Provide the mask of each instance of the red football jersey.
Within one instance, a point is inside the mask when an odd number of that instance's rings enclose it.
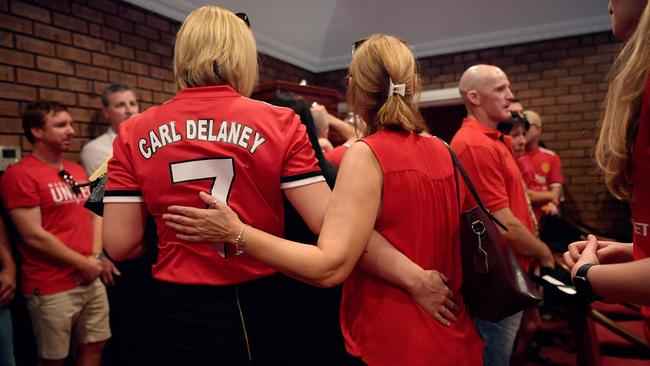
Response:
[[[298,117],[292,110],[243,97],[228,86],[215,86],[183,89],[171,100],[163,105],[151,108],[123,123],[114,144],[114,154],[108,165],[108,180],[104,202],[143,202],[154,219],[157,227],[159,253],[153,272],[156,279],[173,283],[219,285],[235,284],[274,273],[273,269],[246,255],[230,257],[223,245],[216,245],[184,242],[176,238],[176,232],[165,225],[161,217],[170,205],[206,207],[198,195],[198,191],[205,191],[225,202],[237,212],[241,220],[276,236],[283,236],[283,214],[282,189],[296,187],[324,180],[305,130]]]
[[[535,172],[530,158],[527,154],[523,154],[516,157],[516,161],[525,183],[526,188],[539,191],[539,190],[543,190],[541,185],[535,180]]]
[[[549,191],[552,186],[561,186],[564,180],[564,178],[561,173],[561,163],[558,155],[551,150],[539,146],[538,148],[530,152],[526,150],[524,154],[530,159],[534,174],[534,180],[530,183],[526,182],[527,186],[531,189],[539,191]],[[542,210],[542,206],[534,206],[533,209],[539,223],[543,214]]]
[[[650,257],[650,168],[650,75],[646,83],[646,85],[636,142],[633,149],[630,176],[633,185],[632,192],[631,208],[632,214],[633,230],[634,259],[641,259]],[[647,340],[650,341],[650,307],[643,305],[642,310],[645,320],[645,335]]]
[[[91,212],[82,207],[90,193],[89,187],[82,187],[80,194],[74,194],[68,185],[58,174],[59,170],[44,163],[32,155],[28,155],[18,163],[10,166],[2,177],[2,199],[7,210],[39,206],[41,213],[41,224],[44,229],[54,235],[71,249],[85,256],[92,255],[93,226]],[[53,294],[77,287],[77,269],[71,266],[54,262],[22,242],[18,247],[22,255],[21,271],[22,289],[24,294],[39,294],[44,295]],[[63,168],[73,176],[78,183],[88,182],[86,173],[81,166],[63,159]]]
[[[450,279],[448,285],[455,295],[454,301],[458,307],[457,320],[449,327],[440,324],[412,299],[407,292],[359,268],[355,269],[344,284],[341,308],[341,324],[348,352],[361,357],[368,365],[432,365],[469,366],[481,364],[482,343],[461,294],[462,272],[460,245],[460,211],[450,154],[444,145],[435,138],[400,132],[382,130],[362,140],[371,148],[380,164],[383,175],[382,207],[374,228],[405,255],[423,268],[438,270]],[[465,194],[461,190],[461,201]]]
[[[562,185],[564,178],[561,173],[561,163],[557,154],[551,150],[539,146],[536,150],[530,152],[526,150],[525,154],[529,157],[533,167],[535,176],[534,175],[535,181],[541,188],[540,190],[547,191],[554,185]]]
[[[488,209],[493,212],[509,207],[515,217],[525,225],[534,236],[535,230],[526,195],[522,176],[509,146],[510,142],[510,136],[501,135],[498,131],[490,128],[470,118],[466,118],[460,129],[453,138],[451,145],[470,177],[479,195]],[[532,262],[532,258],[528,256],[518,255],[522,265],[526,271]],[[476,205],[472,197],[467,197],[465,209],[470,209]]]

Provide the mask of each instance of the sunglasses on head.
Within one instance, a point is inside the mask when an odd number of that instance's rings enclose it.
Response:
[[[238,13],[234,14],[243,21],[244,21],[248,28],[251,28],[250,22],[249,18],[247,14],[242,12],[238,12]]]
[[[367,41],[367,38],[363,38],[352,43],[352,55],[354,55],[356,51],[363,43]],[[400,40],[401,42],[408,47],[408,43],[405,41],[401,39]]]
[[[361,38],[363,39],[358,40],[354,42],[353,41],[352,48],[352,54],[353,56],[355,52],[358,48],[362,44],[368,39],[365,38]]]

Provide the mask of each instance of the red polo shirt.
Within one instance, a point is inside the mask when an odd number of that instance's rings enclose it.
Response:
[[[497,131],[482,124],[471,118],[465,118],[461,127],[452,140],[451,145],[470,177],[479,195],[488,209],[493,212],[506,208],[510,209],[515,217],[519,219],[534,236],[534,227],[527,201],[522,176],[509,146],[510,136],[506,136]],[[477,204],[468,192],[464,205],[464,210],[470,209]],[[529,268],[532,258],[528,256],[518,255],[521,263],[525,270]]]

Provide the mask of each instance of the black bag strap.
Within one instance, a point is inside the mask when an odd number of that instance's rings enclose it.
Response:
[[[471,193],[477,204],[480,208],[494,223],[500,227],[505,231],[508,231],[507,227],[503,224],[486,208],[477,192],[466,171],[451,148],[445,141],[438,137],[436,138],[443,143],[449,152],[455,169],[455,176],[457,188],[457,195],[459,204],[460,206],[460,196],[456,171],[460,172],[461,175],[466,185],[469,189]]]

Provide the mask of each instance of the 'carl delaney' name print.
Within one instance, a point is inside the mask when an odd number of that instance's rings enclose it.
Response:
[[[222,121],[217,129],[213,119],[203,119],[195,120],[187,119],[185,127],[185,136],[182,135],[182,131],[177,130],[175,120],[161,125],[155,130],[150,130],[146,138],[141,138],[138,142],[138,147],[141,154],[145,159],[149,159],[161,148],[165,146],[183,140],[197,140],[201,141],[226,143],[238,146],[247,150],[252,154],[263,144],[266,140],[258,131],[244,124],[233,121]]]

